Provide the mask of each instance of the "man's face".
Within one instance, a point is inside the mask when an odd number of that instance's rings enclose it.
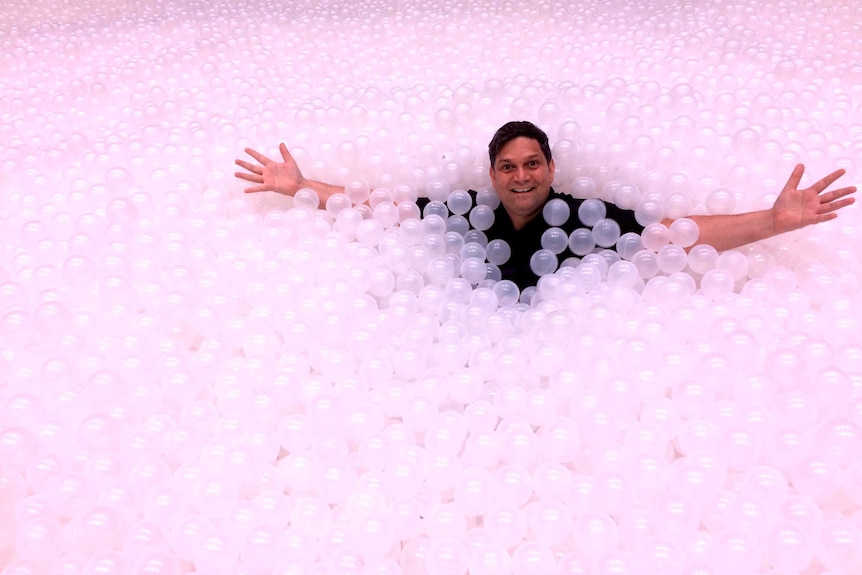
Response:
[[[500,151],[490,171],[490,178],[503,206],[517,229],[521,228],[540,213],[549,195],[555,169],[553,160],[548,163],[537,141],[526,137],[518,137],[507,143]]]

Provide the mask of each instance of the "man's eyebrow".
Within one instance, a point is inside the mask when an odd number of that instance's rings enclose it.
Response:
[[[543,158],[542,154],[538,153],[531,155],[524,158],[525,161],[530,161],[539,158]],[[509,158],[501,157],[498,158],[496,163],[515,163],[515,161]]]

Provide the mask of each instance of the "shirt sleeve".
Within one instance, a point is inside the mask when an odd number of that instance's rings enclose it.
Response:
[[[632,232],[640,234],[644,230],[644,226],[640,225],[636,220],[634,211],[621,208],[611,203],[605,202],[607,209],[607,217],[615,221],[619,224],[622,234]]]

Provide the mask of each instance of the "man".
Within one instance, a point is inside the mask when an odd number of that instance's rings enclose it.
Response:
[[[552,192],[555,166],[546,134],[530,122],[509,122],[498,130],[489,145],[491,183],[500,198],[501,206],[495,212],[495,224],[487,232],[489,239],[502,236],[509,243],[513,253],[507,266],[501,268],[504,279],[511,279],[523,289],[527,285],[534,285],[536,277],[529,269],[529,257],[538,249],[537,238],[547,226],[540,216],[546,203],[553,197],[560,197],[576,207],[581,201]],[[805,169],[801,164],[795,167],[771,209],[730,215],[690,216],[699,228],[698,243],[711,245],[720,251],[726,250],[807,226],[828,221],[837,217],[836,211],[853,203],[854,199],[848,196],[856,191],[856,187],[846,187],[828,192],[824,191],[843,174],[845,170],[837,170],[805,189],[797,189]],[[245,149],[259,164],[236,160],[237,164],[249,172],[236,172],[237,177],[256,184],[244,190],[248,193],[271,191],[293,196],[300,188],[309,188],[317,192],[323,203],[332,194],[344,192],[342,187],[305,179],[283,143],[279,147],[284,162],[276,162],[251,149]],[[609,218],[619,221],[622,232],[642,230],[632,212],[607,204]]]

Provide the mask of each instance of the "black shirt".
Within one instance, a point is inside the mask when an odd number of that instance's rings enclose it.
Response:
[[[494,224],[484,232],[489,240],[500,239],[507,242],[511,250],[511,258],[500,267],[503,279],[511,280],[522,290],[537,283],[539,278],[531,269],[530,262],[533,254],[542,248],[541,240],[543,233],[551,227],[541,213],[519,230],[515,228],[502,203],[494,212]],[[636,220],[633,211],[620,208],[613,204],[602,201],[606,210],[605,218],[615,221],[620,226],[620,235],[630,232],[641,233],[644,229]],[[559,226],[569,235],[579,228],[588,228],[578,219],[578,211],[585,200],[575,198],[566,194],[559,194],[552,189],[546,203],[556,198],[563,201],[570,207],[570,214],[566,222]],[[560,263],[575,255],[567,248],[556,257]],[[430,201],[426,198],[420,198],[417,203],[422,209]],[[470,190],[474,206],[476,205],[476,192]]]

